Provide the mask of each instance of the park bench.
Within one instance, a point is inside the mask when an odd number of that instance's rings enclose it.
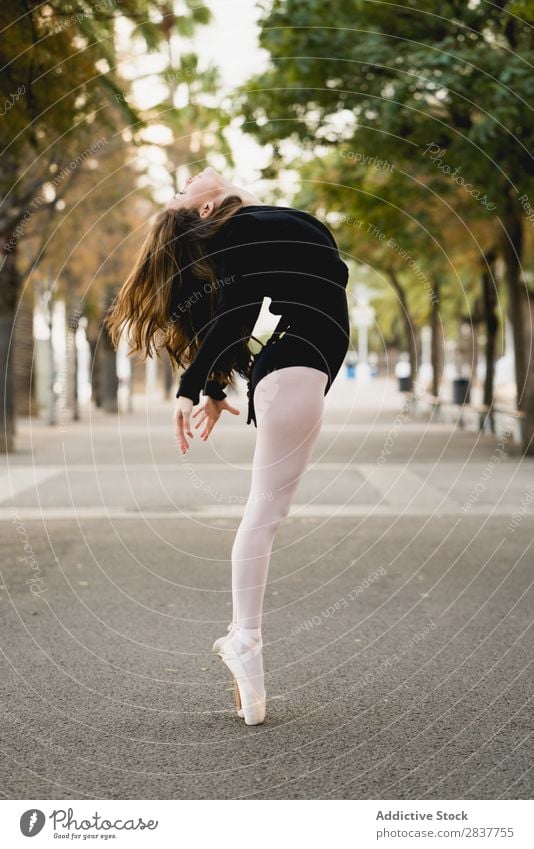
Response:
[[[495,433],[495,415],[503,415],[509,417],[513,417],[517,422],[525,417],[524,412],[516,410],[512,407],[496,403],[491,405],[477,404],[472,403],[456,404],[451,400],[438,397],[428,393],[423,396],[423,400],[431,407],[433,415],[439,420],[443,408],[455,409],[459,411],[457,422],[461,430],[465,425],[465,414],[473,413],[478,419],[478,430],[482,432],[489,429],[491,433]]]

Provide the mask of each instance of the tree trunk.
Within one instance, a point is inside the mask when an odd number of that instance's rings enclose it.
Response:
[[[118,394],[119,382],[117,374],[117,356],[106,325],[102,320],[99,348],[100,378],[102,402],[102,406],[105,411],[111,413],[118,413]],[[113,293],[109,291],[106,301],[106,310],[110,306],[113,300]]]
[[[114,413],[118,413],[118,390],[119,384],[116,371],[116,353],[112,346],[101,350],[99,355],[100,367],[100,379],[102,394],[102,407],[105,412]]]
[[[169,358],[166,356],[164,356],[163,361],[163,369],[164,391],[164,396],[165,400],[170,400],[174,394],[173,390],[174,388],[174,377],[171,366]]]
[[[36,416],[38,412],[34,390],[34,346],[33,323],[33,310],[34,306],[33,293],[31,287],[27,287],[20,300],[16,314],[15,327],[15,354],[13,366],[13,374],[15,390],[15,416]]]
[[[4,234],[0,239],[0,271],[1,275],[0,288],[0,453],[6,453],[14,450],[15,430],[15,411],[13,374],[14,332],[15,317],[21,282],[16,263],[16,250],[9,250],[8,244],[10,239],[10,234]]]
[[[56,362],[54,346],[54,302],[51,292],[46,302],[49,333],[48,344],[48,355],[49,365],[48,369],[47,422],[50,426],[55,426],[58,422],[58,395],[56,391],[57,378],[56,367]]]
[[[431,322],[431,353],[432,375],[432,393],[434,397],[439,397],[440,390],[443,377],[444,365],[444,344],[442,323],[440,317],[440,285],[439,281],[436,277],[432,282],[432,299]]]
[[[71,412],[73,421],[79,421],[78,375],[77,333],[81,316],[80,304],[79,299],[72,297],[68,290],[66,303],[67,309],[67,316],[66,331],[67,335],[66,350],[66,378],[67,380],[65,394],[66,406]]]
[[[524,234],[523,213],[512,193],[507,191],[505,210],[503,217],[506,231],[503,235],[503,253],[509,305],[509,316],[513,327],[515,355],[515,366],[517,389],[517,409],[526,414],[522,422],[522,444],[524,452],[530,455],[534,454],[534,417],[532,413],[534,385],[534,364],[532,354],[532,300],[525,288],[521,276]]]
[[[476,339],[480,317],[478,317],[474,309],[471,313],[458,315],[457,324],[457,338],[455,356],[456,367],[458,375],[469,372],[472,381],[476,374]]]
[[[494,251],[488,251],[484,257],[482,269],[482,294],[483,314],[486,330],[486,345],[485,352],[486,366],[483,395],[483,405],[489,408],[488,416],[491,432],[495,433],[495,427],[493,407],[494,399],[494,374],[497,334],[499,323],[496,311],[497,295],[497,287],[495,275],[495,266],[496,256]],[[481,429],[485,423],[481,420]]]
[[[399,280],[395,271],[389,269],[388,275],[393,287],[398,295],[401,309],[401,314],[405,329],[405,341],[408,348],[411,371],[411,378],[412,388],[417,376],[417,365],[418,361],[417,350],[417,335],[415,326],[408,309],[406,294]]]
[[[523,443],[523,450],[526,455],[534,456],[534,366],[532,363],[533,354],[532,349],[532,344],[529,344],[529,366],[526,376],[523,410],[525,417],[522,423]],[[526,338],[532,343],[532,329],[534,326],[534,296],[530,294],[529,296],[525,297],[526,307],[524,318],[524,333]]]
[[[98,345],[98,337],[96,338],[88,334],[87,339],[89,345],[91,357],[90,369],[91,391],[91,399],[96,408],[102,407],[101,387],[100,382],[100,351]]]
[[[524,400],[526,369],[525,325],[524,318],[528,306],[523,295],[521,277],[521,263],[523,247],[523,233],[522,212],[511,197],[507,194],[504,221],[506,231],[503,235],[502,247],[508,296],[509,315],[513,330],[515,354],[515,363],[517,390],[517,401],[518,409],[522,409],[524,405]]]
[[[15,425],[13,389],[12,346],[12,336],[14,320],[14,314],[9,315],[5,313],[0,316],[0,424],[1,431],[0,436],[0,453],[6,453],[14,450]]]
[[[78,389],[78,373],[79,363],[77,346],[76,333],[74,335],[73,360],[73,375],[72,390],[73,394],[72,398],[73,412],[73,421],[80,421],[80,409]]]
[[[69,415],[72,420],[78,419],[77,410],[77,378],[76,345],[76,329],[72,326],[69,317],[66,327],[66,352],[65,375],[64,400],[65,407],[64,416]]]

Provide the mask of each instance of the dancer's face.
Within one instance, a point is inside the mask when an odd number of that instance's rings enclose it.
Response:
[[[208,217],[221,200],[229,184],[224,177],[211,166],[207,167],[195,175],[187,179],[181,191],[174,195],[172,199],[166,205],[166,209],[180,209],[184,208],[195,209],[203,217]]]

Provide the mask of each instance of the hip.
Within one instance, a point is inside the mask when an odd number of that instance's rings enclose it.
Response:
[[[320,337],[314,339],[313,334],[300,332],[291,325],[281,336],[273,335],[259,352],[251,358],[248,382],[249,411],[247,425],[252,419],[256,425],[253,398],[255,389],[260,380],[270,372],[292,366],[305,366],[317,369],[327,375],[324,394],[327,394],[344,361],[349,345],[348,336],[343,333],[326,336],[323,332]]]

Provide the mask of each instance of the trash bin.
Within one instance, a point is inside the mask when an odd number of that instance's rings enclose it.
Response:
[[[398,378],[399,382],[399,392],[411,392],[413,387],[411,375],[407,376],[403,376]]]
[[[461,406],[470,402],[470,382],[469,378],[459,377],[452,380],[453,396],[453,404]]]

